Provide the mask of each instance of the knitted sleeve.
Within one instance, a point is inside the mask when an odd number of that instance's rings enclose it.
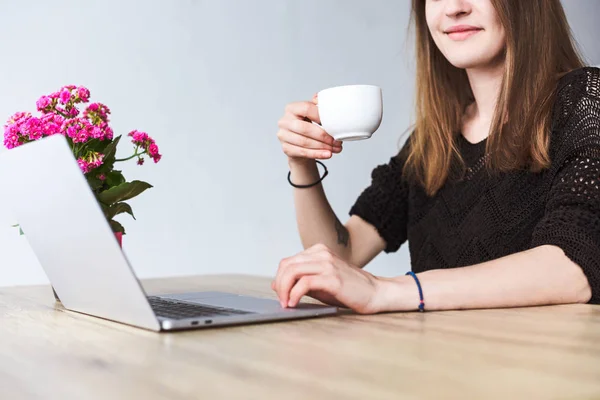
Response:
[[[388,163],[379,165],[371,172],[371,183],[360,195],[350,210],[349,214],[358,216],[373,226],[386,243],[384,252],[389,253],[397,251],[407,239],[408,197],[408,184],[401,174],[408,153],[409,139],[405,144],[398,154],[391,158]]]
[[[570,259],[581,267],[587,277],[592,290],[592,303],[600,303],[600,68],[582,68],[563,77],[555,103],[551,144],[551,158],[554,177],[547,201],[544,216],[535,229],[532,238],[532,247],[547,244],[555,245],[561,248]]]

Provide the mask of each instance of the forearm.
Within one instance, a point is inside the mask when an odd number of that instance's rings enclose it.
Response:
[[[529,306],[588,302],[591,296],[591,290],[583,271],[565,255],[560,248],[553,246],[542,246],[473,266],[457,268],[433,270],[417,274],[422,286],[426,310],[448,310]],[[382,278],[378,300],[382,311],[412,310],[417,308],[419,298],[416,283],[410,275],[394,278]]]
[[[297,224],[303,247],[306,249],[316,244],[324,244],[342,258],[349,260],[351,248],[350,237],[348,230],[339,220],[332,209],[321,184],[308,188],[294,188],[294,200],[296,212]],[[312,183],[319,179],[319,173],[315,161],[309,162],[295,163],[290,161],[291,180],[296,184],[302,185]]]

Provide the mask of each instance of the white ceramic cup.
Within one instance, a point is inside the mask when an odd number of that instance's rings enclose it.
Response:
[[[379,127],[381,123],[383,114],[383,101],[381,88],[371,85],[349,85],[325,89],[317,93],[319,113],[323,129],[337,140],[342,141],[361,140],[370,138]]]

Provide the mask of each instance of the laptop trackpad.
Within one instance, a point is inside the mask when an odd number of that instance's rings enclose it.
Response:
[[[283,311],[278,301],[269,299],[265,299],[243,296],[231,295],[229,296],[217,297],[194,300],[190,300],[192,301],[213,306],[237,309],[262,313],[269,312],[278,312]]]
[[[187,293],[168,295],[162,295],[159,297],[182,300],[195,303],[219,307],[224,307],[262,313],[281,312],[290,312],[294,310],[293,308],[289,308],[283,309],[277,300],[253,297],[221,292],[198,292],[196,293]],[[295,309],[315,309],[323,307],[315,304],[300,304]]]

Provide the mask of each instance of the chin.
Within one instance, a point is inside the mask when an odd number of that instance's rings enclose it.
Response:
[[[472,69],[488,67],[495,64],[494,57],[488,57],[482,56],[474,57],[471,51],[471,54],[459,55],[446,55],[447,60],[454,66],[461,69]]]

